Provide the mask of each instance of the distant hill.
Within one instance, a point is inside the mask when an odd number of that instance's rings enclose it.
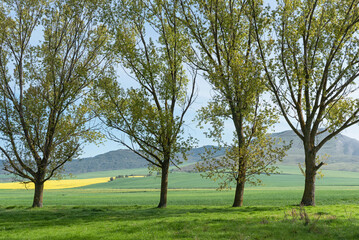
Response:
[[[141,157],[129,150],[125,149],[121,149],[112,151],[89,158],[80,159],[76,159],[70,162],[66,163],[65,167],[65,171],[71,173],[82,173],[91,172],[112,170],[121,169],[142,168],[147,166],[146,162]]]
[[[120,149],[120,150],[113,151],[90,158],[69,162],[66,166],[67,172],[78,173],[122,169],[141,168],[147,166],[147,162],[129,150]],[[326,160],[327,165],[322,168],[326,169],[354,171],[359,171],[359,141],[340,134],[337,137],[327,142],[319,153],[319,155],[327,154],[329,156]],[[277,138],[281,138],[284,142],[288,143],[292,141],[292,147],[288,152],[288,156],[279,164],[291,165],[295,165],[299,163],[304,163],[304,154],[301,141],[293,131],[283,131],[285,132],[275,133],[272,136]],[[184,170],[192,170],[195,162],[201,161],[200,154],[204,153],[204,147],[199,147],[191,150],[188,154],[188,159],[187,163],[194,163],[182,168]],[[224,154],[224,150],[222,150],[217,152],[215,157],[220,157]],[[322,134],[318,139],[323,139],[327,134]],[[205,146],[209,148],[214,146]]]
[[[341,134],[339,134],[334,138],[333,138],[324,145],[320,151],[318,155],[322,156],[327,153],[328,157],[325,161],[328,164],[323,167],[324,169],[339,170],[355,171],[359,171],[359,141]],[[284,159],[283,164],[293,164],[304,163],[304,152],[303,145],[301,141],[293,131],[283,131],[285,132],[275,133],[274,132],[273,137],[280,138],[287,143],[292,142],[292,147],[288,152],[288,156]],[[318,136],[317,141],[321,140],[328,135],[328,133],[324,133]]]
[[[68,162],[65,166],[66,172],[76,174],[90,172],[124,169],[140,168],[147,167],[147,162],[143,159],[129,150],[125,149],[121,149],[112,151],[89,158],[79,159]],[[340,134],[337,137],[327,142],[319,153],[320,154],[327,154],[330,156],[325,162],[329,164],[323,167],[324,169],[354,171],[359,171],[359,141]],[[285,132],[275,133],[271,136],[280,138],[287,143],[293,141],[292,148],[288,151],[288,155],[281,164],[288,165],[295,165],[299,163],[304,163],[304,156],[302,144],[300,140],[293,131],[283,131]],[[204,153],[204,147],[193,148],[188,154],[188,157],[187,166],[183,167],[183,170],[191,170],[196,162],[201,161],[200,154]],[[224,149],[217,152],[215,157],[221,157],[224,153]],[[323,134],[320,138],[321,139],[327,135]],[[2,164],[0,159],[0,170]],[[208,147],[215,147],[213,146],[205,146]]]
[[[112,170],[121,169],[143,168],[148,166],[147,162],[139,156],[131,151],[126,149],[118,149],[120,150],[111,151],[94,157],[81,159],[77,159],[67,163],[66,162],[65,169],[66,172],[75,174],[77,173],[81,173]],[[188,152],[187,157],[188,159],[186,163],[193,163],[197,162],[201,160],[200,155],[202,153],[204,153],[204,147],[198,147],[200,148],[195,148]],[[215,156],[221,156],[224,154],[224,150],[222,150],[217,152]],[[208,147],[214,147],[212,146],[205,146]]]

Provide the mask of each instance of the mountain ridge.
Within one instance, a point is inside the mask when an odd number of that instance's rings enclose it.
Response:
[[[148,166],[147,162],[138,155],[127,149],[118,149],[92,157],[80,159],[76,159],[70,162],[65,165],[65,172],[68,173],[77,174],[91,172],[114,170],[138,168],[143,168]],[[338,134],[336,137],[328,141],[319,152],[319,156],[329,155],[329,157],[324,161],[328,164],[322,168],[333,170],[359,171],[359,140],[348,137],[342,134]],[[288,154],[280,164],[287,165],[296,165],[299,163],[304,164],[304,152],[302,142],[293,131],[288,130],[283,132],[273,133],[271,137],[280,138],[287,144],[292,141],[292,147],[288,150]],[[187,157],[188,157],[187,166],[183,169],[191,169],[197,161],[201,161],[200,154],[204,153],[206,147],[216,147],[208,145],[207,146],[197,147],[188,152]],[[215,157],[220,157],[224,155],[225,151],[226,150],[222,149],[217,152],[216,153]],[[318,137],[319,141],[324,138],[328,134],[323,134]],[[2,164],[0,160],[0,170]]]
[[[328,155],[329,157],[325,160],[327,164],[322,168],[327,169],[336,170],[359,171],[359,141],[356,139],[348,137],[342,134],[338,134],[336,137],[328,141],[319,152],[318,156]],[[122,169],[140,168],[148,166],[146,161],[129,150],[125,149],[119,149],[95,156],[91,158],[87,158],[80,160],[75,160],[67,164],[66,168],[67,172],[78,173],[86,172],[91,169],[82,171],[75,165],[80,165],[84,163],[97,162],[89,165],[101,165],[103,168],[95,168],[99,171]],[[296,165],[299,163],[304,164],[304,152],[302,142],[292,130],[285,131],[271,134],[273,137],[280,138],[287,144],[292,141],[292,148],[288,150],[288,154],[280,164],[289,165]],[[188,161],[185,163],[195,163],[201,160],[200,154],[204,153],[205,147],[216,147],[208,145],[192,149],[188,154]],[[223,149],[216,153],[215,157],[219,157],[223,155],[225,150]],[[320,140],[327,136],[327,133],[323,133],[317,138]],[[187,165],[186,169],[190,169],[191,167]]]

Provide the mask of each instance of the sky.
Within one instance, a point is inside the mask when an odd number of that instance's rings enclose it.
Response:
[[[198,140],[197,147],[208,145],[214,145],[217,144],[210,139],[206,138],[203,132],[204,130],[200,129],[197,125],[198,123],[193,121],[197,110],[206,105],[213,95],[213,91],[211,87],[203,78],[199,78],[197,84],[197,90],[198,94],[196,100],[187,113],[184,127],[186,134],[190,133],[192,137],[194,137]],[[118,143],[114,142],[110,140],[104,140],[104,142],[98,145],[94,144],[88,144],[84,146],[83,153],[80,158],[92,157],[101,154],[111,151],[121,149],[125,149],[125,147]],[[342,134],[355,139],[359,140],[359,125],[355,125],[343,131]],[[232,134],[234,130],[233,124],[228,120],[225,125],[225,130],[226,134],[224,137],[227,142],[231,141],[233,135]],[[288,130],[291,130],[289,126],[281,116],[280,122],[274,125],[274,132],[280,132]],[[119,80],[124,85],[130,84],[129,81],[134,81],[124,74],[121,74]],[[115,132],[119,134],[119,132]]]
[[[205,145],[217,144],[210,139],[206,138],[204,134],[202,129],[197,126],[198,123],[193,121],[197,110],[206,105],[213,95],[213,91],[210,85],[200,76],[197,80],[197,92],[198,94],[196,100],[189,110],[186,116],[185,123],[185,134],[189,134],[198,140],[198,147]],[[83,149],[83,152],[80,157],[82,158],[91,157],[110,151],[126,148],[118,143],[105,139],[103,143],[98,145],[94,144],[86,144]],[[123,87],[127,87],[132,86],[134,82],[124,71],[125,70],[119,68],[118,72],[119,74],[119,81]],[[343,131],[342,134],[355,139],[359,140],[359,125],[355,125]],[[225,130],[226,134],[224,137],[227,142],[231,141],[233,134],[234,129],[233,124],[228,120],[225,125]],[[282,116],[279,123],[275,124],[274,128],[274,132],[280,132],[290,130],[289,126],[286,122]],[[264,3],[269,5],[274,8],[276,0],[264,0]],[[119,131],[115,133],[120,134]]]
[[[197,110],[206,105],[213,95],[213,91],[210,85],[200,76],[197,81],[197,96],[196,100],[189,110],[186,116],[185,129],[186,134],[190,134],[198,140],[197,147],[205,145],[216,144],[210,139],[206,138],[203,132],[197,125],[198,123],[193,121]],[[118,143],[108,140],[104,140],[103,143],[98,145],[94,144],[84,144],[83,152],[80,157],[82,158],[91,157],[110,151],[119,149],[124,147]],[[122,86],[126,87],[133,86],[134,80],[129,77],[123,70],[119,68],[119,80]],[[359,140],[359,126],[357,125],[349,128],[343,131],[342,134],[355,139]],[[291,129],[282,117],[281,121],[274,126],[274,131],[279,132]],[[225,130],[227,134],[225,136],[226,141],[230,141],[232,139],[232,135],[234,128],[232,123],[228,121],[225,126]],[[42,33],[41,29],[37,29],[36,34],[34,34],[32,41],[37,42],[42,40]],[[264,2],[272,7],[275,5],[275,0],[265,0]]]
[[[184,130],[186,135],[190,133],[192,137],[198,138],[198,146],[208,145],[215,144],[214,142],[204,136],[203,131],[197,125],[198,123],[193,121],[197,111],[199,109],[207,104],[213,94],[213,91],[211,87],[202,77],[198,77],[197,82],[197,96],[196,100],[193,104],[189,109],[186,115]],[[84,146],[83,153],[81,156],[83,158],[90,157],[110,151],[125,148],[121,144],[114,142],[110,140],[104,140],[103,143],[98,145],[94,144],[88,144]],[[126,74],[121,70],[119,70],[119,77],[118,81],[121,83],[122,87],[130,87],[134,81]],[[234,129],[230,124],[226,124],[227,128],[226,129],[230,133],[227,140],[230,140]],[[119,132],[114,132],[117,134],[122,134]]]

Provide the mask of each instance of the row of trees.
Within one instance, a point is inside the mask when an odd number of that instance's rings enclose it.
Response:
[[[234,207],[242,205],[245,182],[256,183],[256,174],[276,172],[274,164],[282,159],[290,145],[278,144],[280,140],[270,138],[267,131],[277,121],[279,112],[303,142],[305,158],[305,188],[301,205],[315,205],[315,175],[324,162],[318,162],[317,153],[323,145],[341,131],[359,122],[359,104],[355,96],[359,71],[358,50],[359,0],[278,1],[276,9],[265,8],[261,0],[139,0],[131,1],[123,0],[103,1],[99,0],[61,1],[5,0],[0,7],[0,138],[0,150],[5,159],[5,170],[35,184],[33,207],[41,207],[44,182],[60,174],[65,163],[79,156],[83,143],[97,141],[104,136],[96,130],[93,119],[98,119],[105,128],[104,135],[122,144],[144,158],[152,168],[161,171],[161,191],[159,208],[166,207],[169,165],[179,166],[181,154],[186,159],[186,153],[196,141],[184,135],[185,116],[196,97],[196,79],[199,73],[211,84],[215,94],[208,104],[198,111],[197,120],[209,130],[205,134],[227,150],[223,159],[213,158],[213,150],[209,149],[198,168],[209,177],[221,177],[225,188],[231,181],[236,184]],[[122,88],[116,73],[117,62],[129,73],[132,87]],[[232,120],[235,129],[232,143],[223,142],[224,120]],[[316,140],[318,135],[326,132],[331,133],[320,142]]]

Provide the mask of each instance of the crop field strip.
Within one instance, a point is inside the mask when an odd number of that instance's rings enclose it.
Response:
[[[129,170],[123,170],[103,172],[96,172],[71,176],[71,178],[65,178],[61,180],[52,180],[45,184],[45,189],[79,188],[94,189],[159,189],[160,185],[160,177],[156,176],[142,177],[146,174],[147,168],[141,169]],[[263,184],[256,186],[246,185],[246,189],[265,189],[276,188],[303,189],[303,184],[304,178],[297,166],[280,166],[281,174],[274,174],[270,176],[259,176]],[[202,178],[200,173],[173,172],[169,176],[169,189],[217,189],[218,183],[208,179]],[[355,172],[339,171],[323,170],[324,178],[315,180],[318,187],[329,187],[340,186],[340,189],[356,189],[356,186],[359,186],[359,174]],[[0,189],[14,189],[15,185],[17,189],[25,189],[24,184],[14,183],[0,183]],[[114,177],[118,175],[132,175],[126,178],[120,178],[110,182],[110,177]],[[27,184],[27,189],[32,189],[31,185]]]
[[[73,188],[100,183],[108,182],[110,178],[93,178],[89,179],[74,179],[54,180],[50,180],[46,182],[44,188],[47,189],[60,189]],[[34,184],[32,183],[26,183],[26,184],[18,182],[12,182],[10,183],[0,183],[0,189],[34,189]]]

